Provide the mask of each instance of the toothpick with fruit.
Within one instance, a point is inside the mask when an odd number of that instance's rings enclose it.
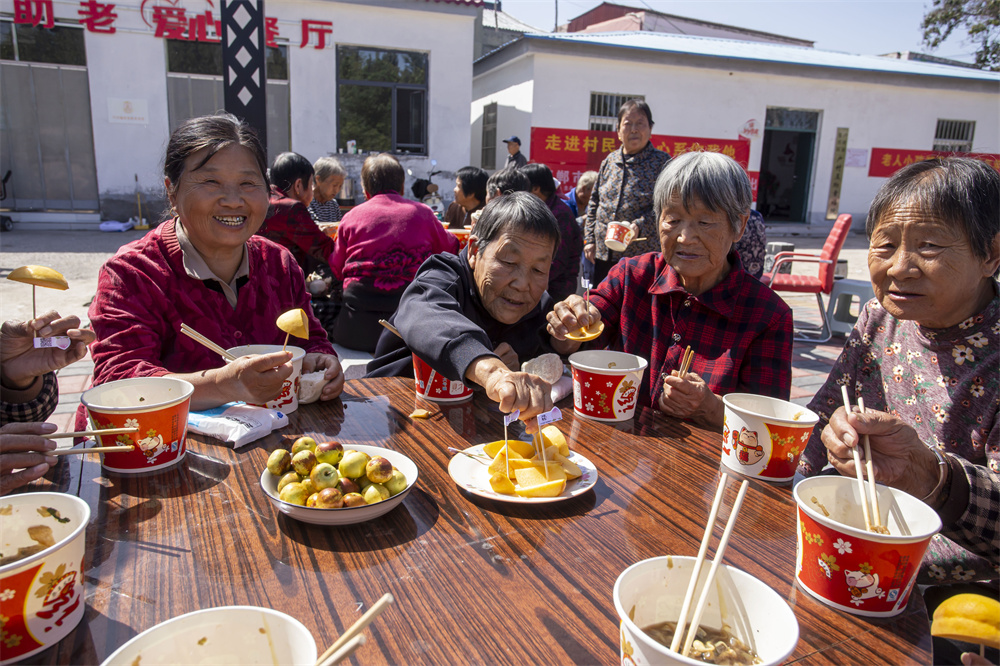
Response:
[[[286,337],[284,342],[282,351],[285,351],[289,337],[292,335],[302,339],[309,339],[309,324],[307,315],[303,309],[298,308],[286,312],[279,316],[276,323],[278,328],[286,333]]]
[[[8,274],[7,279],[32,285],[32,319],[37,319],[36,302],[36,287],[41,287],[62,290],[68,290],[68,284],[62,274],[48,267],[33,265],[27,265],[15,269]],[[71,343],[69,336],[59,336],[39,338],[33,330],[34,348],[42,348],[57,347],[64,350],[68,348]]]

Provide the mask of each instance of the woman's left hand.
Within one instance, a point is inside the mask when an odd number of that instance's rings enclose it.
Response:
[[[313,353],[307,353],[303,360],[302,374],[305,374],[325,369],[324,378],[327,382],[320,395],[320,400],[331,400],[339,396],[343,391],[345,379],[339,359],[335,356],[329,354]]]
[[[673,373],[664,377],[663,389],[660,395],[657,405],[660,410],[669,415],[679,418],[691,418],[703,423],[718,425],[722,425],[722,402],[710,389],[705,381],[697,373],[689,372],[682,378]]]

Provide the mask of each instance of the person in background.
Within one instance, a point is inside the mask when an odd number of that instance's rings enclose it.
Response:
[[[58,461],[45,453],[56,449],[56,442],[40,437],[56,431],[56,425],[43,422],[55,411],[58,401],[58,385],[55,372],[83,358],[87,352],[87,345],[96,338],[91,330],[80,328],[80,320],[77,316],[62,317],[53,310],[35,319],[24,322],[7,321],[0,328],[0,433],[0,496],[40,478]],[[32,345],[35,337],[69,336],[71,345],[64,351],[56,347],[37,349]]]
[[[317,159],[313,166],[315,174],[315,182],[312,201],[308,206],[310,214],[317,223],[331,223],[341,221],[341,211],[336,197],[342,187],[347,175],[346,169],[335,158],[327,156]]]
[[[581,214],[585,214],[598,174],[596,171],[586,171],[580,175],[576,185],[570,192],[565,201],[572,211],[575,217],[579,218]]]
[[[508,153],[505,163],[504,168],[511,168],[518,169],[526,165],[528,160],[524,154],[520,152],[521,144],[520,138],[514,135],[509,138],[504,140]]]
[[[354,350],[374,351],[382,329],[377,321],[389,317],[395,312],[404,289],[409,285],[421,264],[430,256],[443,252],[458,253],[458,239],[446,231],[428,206],[405,198],[402,194],[406,174],[398,159],[387,153],[367,157],[362,167],[361,178],[366,201],[347,213],[340,224],[331,263],[334,275],[344,283],[343,307],[335,322],[333,336],[337,343]]]
[[[484,170],[477,167],[468,166],[460,169],[456,172],[456,182],[454,190],[455,199],[449,206],[444,215],[444,221],[450,229],[463,229],[472,225],[472,214],[482,209],[486,201],[488,175]]]
[[[746,229],[743,235],[734,247],[739,254],[747,273],[759,280],[764,272],[764,262],[766,251],[766,231],[762,215],[757,210],[751,210],[747,223]]]
[[[657,228],[652,196],[657,177],[670,158],[669,154],[655,148],[650,141],[653,125],[650,108],[644,101],[633,99],[623,103],[618,112],[618,136],[622,146],[604,158],[587,210],[587,219],[584,232],[584,253],[587,259],[595,263],[594,284],[600,283],[622,256],[631,257],[658,250]],[[643,241],[633,240],[623,254],[609,250],[605,244],[607,226],[611,221],[630,222],[638,227],[637,237],[647,239]]]
[[[497,171],[488,178],[486,189],[486,201],[487,203],[494,198],[513,192],[518,191],[528,192],[531,188],[531,184],[527,177],[519,169],[506,168]]]
[[[579,260],[583,247],[582,233],[571,210],[556,193],[556,187],[550,168],[544,164],[530,163],[519,169],[528,179],[531,184],[531,193],[544,202],[556,219],[559,227],[561,241],[555,252],[551,269],[549,273],[548,291],[554,302],[560,301],[577,291],[580,264]]]
[[[314,168],[305,157],[293,152],[285,152],[278,155],[270,169],[271,189],[268,215],[258,234],[283,246],[290,251],[305,275],[309,275],[318,268],[325,268],[333,249],[333,240],[319,229],[306,207],[312,202],[314,187]]]

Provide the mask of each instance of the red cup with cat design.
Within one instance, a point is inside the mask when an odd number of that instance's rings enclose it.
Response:
[[[723,434],[722,461],[726,466],[744,476],[775,482],[787,482],[793,478],[800,457],[819,418],[815,413],[806,408],[784,400],[751,394],[734,393],[722,396],[725,407]]]

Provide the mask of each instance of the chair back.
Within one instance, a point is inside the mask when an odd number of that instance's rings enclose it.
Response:
[[[832,264],[820,264],[818,277],[822,285],[822,292],[829,295],[832,291],[834,276],[838,258],[852,224],[852,215],[844,213],[838,216],[825,242],[820,255],[822,259],[830,260]]]

